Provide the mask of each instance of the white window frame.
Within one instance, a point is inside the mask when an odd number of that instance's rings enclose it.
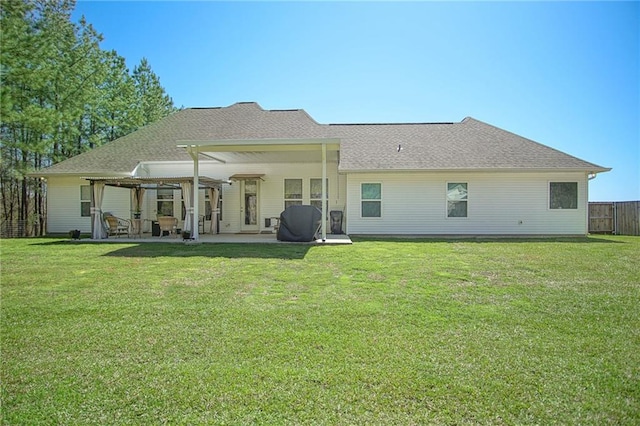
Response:
[[[161,215],[159,216],[166,215],[160,211],[159,206],[159,202],[170,202],[172,206],[172,212],[170,216],[175,216],[175,202],[177,198],[175,195],[175,188],[171,186],[167,186],[163,187],[161,186],[156,189],[156,216]],[[172,195],[170,199],[168,198],[160,198],[160,191],[162,190],[171,191]]]
[[[470,205],[469,200],[470,186],[468,181],[447,181],[445,185],[445,218],[449,220],[467,220],[470,215]],[[466,185],[466,189],[467,193],[465,200],[453,200],[449,198],[449,184],[462,184]],[[449,216],[449,201],[466,202],[466,216]]]
[[[284,209],[288,208],[287,204],[288,202],[292,205],[300,205],[304,204],[303,199],[304,201],[304,178],[284,178],[283,183],[283,201]],[[286,187],[286,182],[289,180],[296,180],[300,181],[300,198],[287,198]]]
[[[373,182],[370,181],[366,182],[360,182],[360,204],[359,202],[360,217],[361,219],[370,220],[378,220],[382,219],[383,215],[382,203],[383,201],[383,182]],[[367,199],[363,198],[363,193],[362,189],[364,184],[375,184],[380,185],[380,199]],[[380,205],[380,216],[364,216],[363,213],[362,203],[366,201],[369,202],[378,202]]]
[[[91,217],[90,209],[91,207],[91,189],[92,191],[91,185],[80,185],[80,217]],[[89,206],[89,213],[87,214],[83,214],[83,207],[87,202]],[[88,198],[83,198],[83,188],[88,188]]]

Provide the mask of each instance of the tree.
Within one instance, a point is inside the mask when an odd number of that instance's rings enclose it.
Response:
[[[114,51],[104,51],[99,47],[103,37],[82,17],[77,23],[71,22],[71,14],[75,6],[75,0],[23,0],[0,2],[0,186],[2,231],[3,235],[12,234],[6,229],[15,230],[18,235],[41,235],[45,233],[45,187],[39,179],[28,177],[29,173],[101,145],[135,130],[139,127],[161,118],[174,110],[173,103],[160,84],[159,79],[144,58],[131,76],[123,59]]]
[[[164,89],[161,85],[158,77],[152,70],[146,58],[143,57],[139,65],[134,68],[133,73],[133,77],[135,84],[137,98],[139,99],[138,107],[142,125],[154,122],[175,110],[172,99],[166,94]]]

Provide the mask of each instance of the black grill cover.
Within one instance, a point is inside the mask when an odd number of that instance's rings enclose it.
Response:
[[[322,214],[318,207],[307,205],[291,205],[281,213],[279,227],[277,234],[277,239],[281,241],[298,242],[308,242],[313,241],[320,227]]]

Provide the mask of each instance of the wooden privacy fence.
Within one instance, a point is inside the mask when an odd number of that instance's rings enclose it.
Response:
[[[631,201],[627,202],[589,202],[589,233],[607,233],[621,235],[632,235],[636,236],[640,235],[640,201]]]

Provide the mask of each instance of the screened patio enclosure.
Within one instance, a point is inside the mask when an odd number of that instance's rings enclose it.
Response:
[[[91,192],[91,229],[92,239],[107,239],[107,233],[103,225],[103,204],[104,190],[106,186],[129,189],[131,193],[131,205],[132,213],[137,212],[142,213],[144,192],[149,189],[158,190],[169,187],[181,189],[185,212],[183,230],[197,231],[198,220],[193,204],[197,197],[198,190],[194,191],[194,176],[172,177],[130,177],[83,177],[90,182]],[[219,213],[218,204],[222,185],[230,183],[230,181],[210,178],[205,176],[196,176],[197,189],[204,189],[208,194],[212,215],[211,224],[217,226]]]

